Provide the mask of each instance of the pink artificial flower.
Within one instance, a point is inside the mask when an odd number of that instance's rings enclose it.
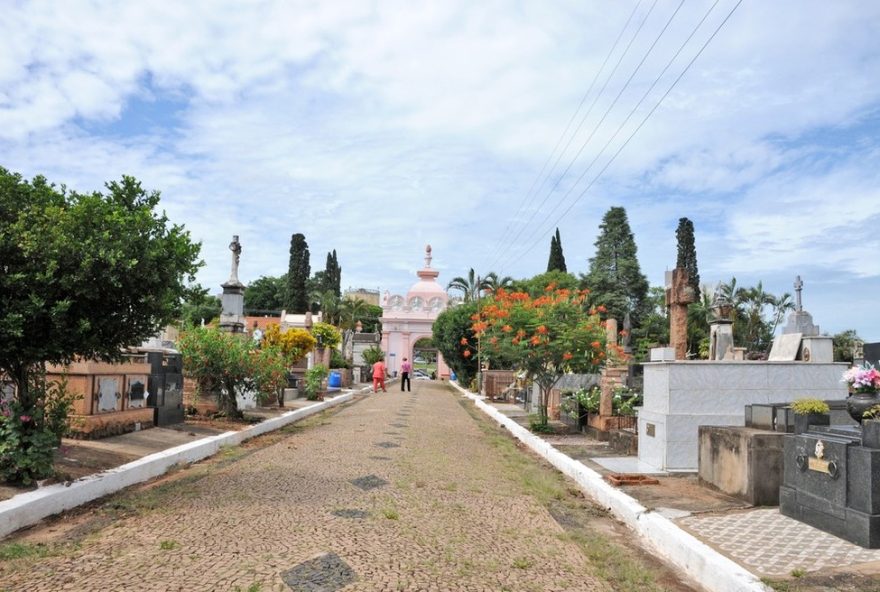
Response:
[[[31,421],[32,419],[32,417],[28,415],[22,415],[20,416],[20,420],[22,423],[26,423]]]

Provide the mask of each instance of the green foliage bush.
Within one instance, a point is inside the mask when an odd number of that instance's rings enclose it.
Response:
[[[366,349],[362,354],[363,359],[367,364],[372,365],[376,363],[377,361],[384,360],[384,352],[377,346],[373,346]]]
[[[351,367],[351,364],[347,361],[339,350],[334,349],[331,351],[330,368],[333,369],[346,369]]]
[[[29,390],[36,403],[28,408],[16,399],[0,402],[0,479],[7,482],[28,485],[37,480],[45,479],[54,475],[53,460],[55,448],[60,445],[61,439],[68,432],[67,416],[77,397],[67,392],[66,381],[47,383],[43,374],[33,378]]]
[[[327,377],[329,370],[323,364],[317,364],[305,372],[305,387],[304,387],[308,400],[318,400],[323,380]]]
[[[794,413],[800,415],[806,415],[815,413],[820,414],[824,414],[829,413],[830,409],[827,403],[819,399],[813,398],[802,398],[794,401],[791,405],[791,407]]]

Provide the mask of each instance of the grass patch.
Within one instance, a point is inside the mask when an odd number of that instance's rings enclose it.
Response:
[[[179,544],[173,540],[164,540],[160,542],[160,549],[164,551],[168,551],[173,550],[179,548]]]
[[[610,583],[615,592],[659,592],[671,589],[656,581],[657,564],[651,565],[642,552],[615,541],[612,537],[599,532],[589,526],[592,520],[609,520],[604,512],[590,504],[585,504],[578,489],[573,490],[563,475],[550,466],[531,456],[520,448],[517,441],[490,421],[469,401],[460,401],[461,405],[476,421],[490,443],[502,457],[504,469],[510,479],[520,484],[525,492],[541,503],[544,507],[561,524],[566,532],[559,535],[560,539],[577,545],[588,559],[597,577]],[[514,559],[514,567],[522,570],[526,558]]]
[[[394,508],[384,508],[382,511],[383,516],[387,519],[392,520],[399,520],[399,515],[398,511]]]
[[[523,570],[528,569],[534,564],[529,559],[523,558],[515,558],[512,563],[512,566],[517,569],[521,569]]]
[[[253,583],[245,589],[238,586],[234,587],[234,592],[261,592],[262,588],[262,583]]]

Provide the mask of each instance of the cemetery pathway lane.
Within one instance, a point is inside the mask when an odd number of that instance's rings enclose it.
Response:
[[[34,562],[26,569],[4,568],[0,573],[0,590],[56,591],[61,590],[205,590],[232,591],[307,590],[386,591],[611,590],[607,583],[598,579],[580,547],[564,531],[535,493],[535,484],[525,484],[518,462],[532,462],[508,444],[508,453],[491,440],[509,438],[483,429],[447,384],[413,380],[413,393],[401,393],[397,386],[312,422],[316,425],[290,429],[269,446],[224,452],[227,459],[183,470],[173,480],[110,500],[97,514],[107,517],[76,545]]]

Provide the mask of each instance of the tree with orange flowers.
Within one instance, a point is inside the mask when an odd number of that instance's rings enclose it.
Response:
[[[588,292],[559,288],[553,282],[545,288],[544,294],[535,297],[523,292],[511,292],[500,290],[486,301],[477,313],[472,316],[472,331],[481,338],[482,356],[490,360],[505,359],[511,361],[516,369],[523,371],[540,387],[540,410],[538,426],[546,428],[548,419],[547,408],[551,389],[563,374],[597,372],[606,360],[605,330],[597,310],[585,310],[584,304]]]

